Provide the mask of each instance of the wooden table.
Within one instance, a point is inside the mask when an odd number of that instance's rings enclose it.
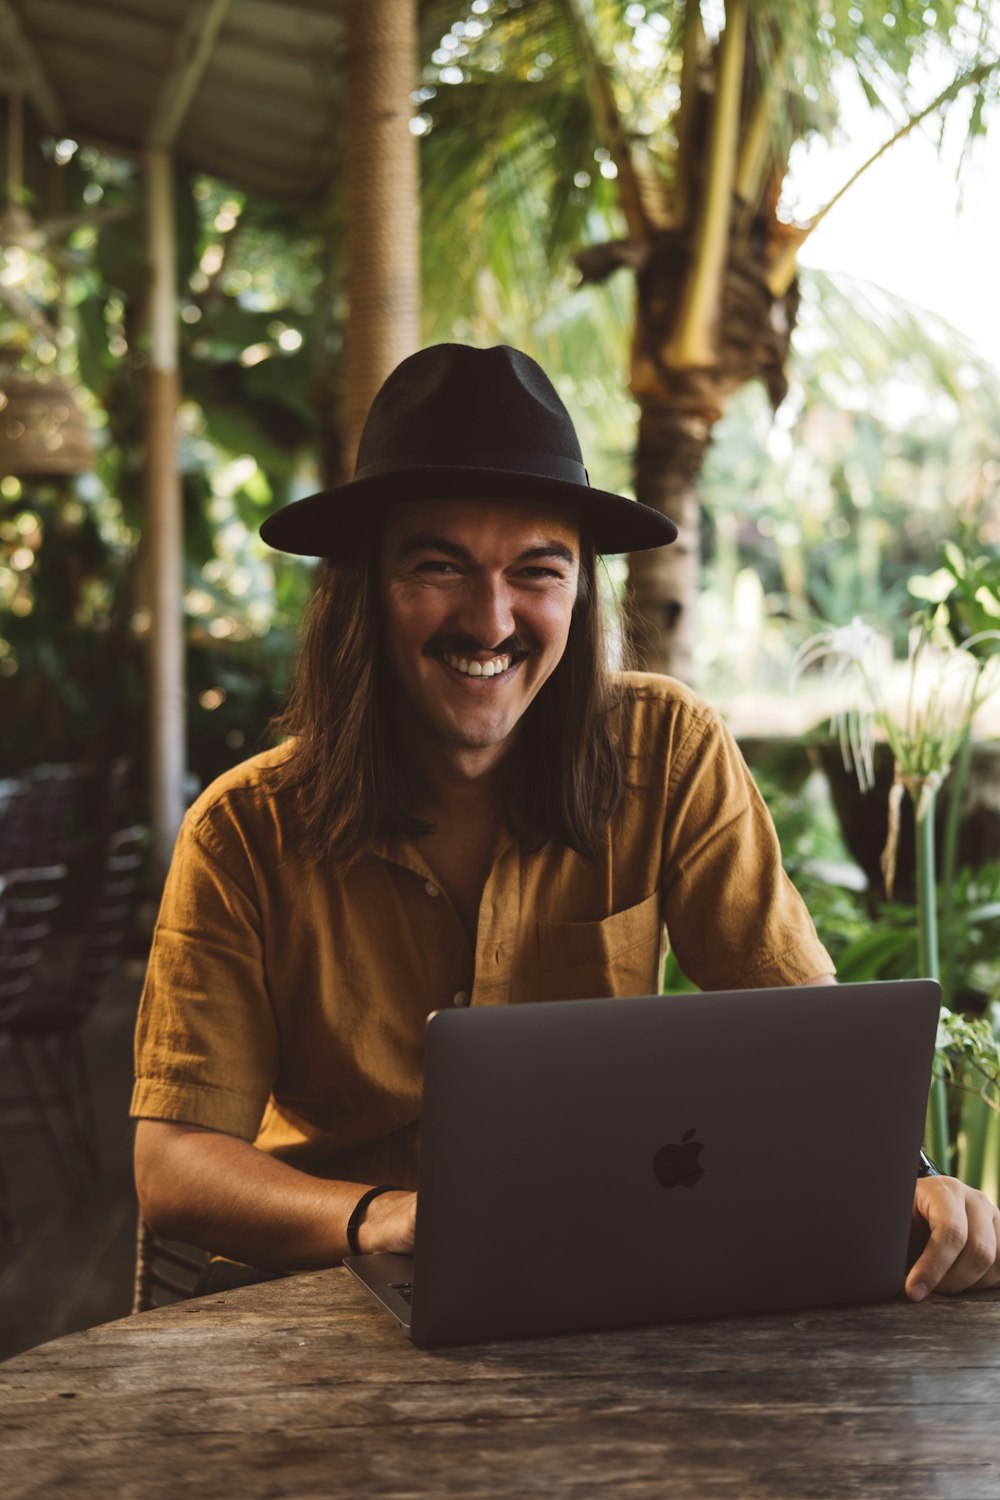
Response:
[[[0,1494],[7,1500],[94,1496],[106,1500],[353,1497],[573,1497],[673,1500],[807,1500],[811,1497],[1000,1500],[1000,1290],[913,1306],[899,1303],[420,1352],[372,1305],[346,1272],[334,1269],[188,1302],[56,1340],[0,1365]]]

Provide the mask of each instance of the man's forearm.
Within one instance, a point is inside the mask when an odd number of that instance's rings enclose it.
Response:
[[[348,1253],[347,1222],[367,1184],[323,1180],[300,1171],[235,1137],[182,1124],[142,1119],[137,1126],[135,1156],[137,1192],[144,1217],[158,1235],[182,1239],[238,1261],[277,1271],[320,1268],[334,1264]],[[374,1200],[361,1228],[360,1249],[390,1249],[401,1227],[395,1223],[403,1206],[415,1195],[393,1193]]]

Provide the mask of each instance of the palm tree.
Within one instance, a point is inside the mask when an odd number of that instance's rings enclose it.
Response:
[[[992,0],[942,0],[932,8],[904,0],[727,0],[712,7],[689,0],[628,4],[623,0],[476,0],[434,53],[438,82],[424,91],[426,140],[423,201],[427,223],[452,226],[431,252],[451,298],[473,298],[485,253],[499,284],[518,282],[543,254],[551,267],[573,250],[584,280],[600,282],[622,267],[634,276],[635,308],[629,385],[640,412],[633,465],[636,496],[675,518],[682,537],[672,548],[630,558],[630,587],[639,656],[651,668],[690,678],[699,564],[698,476],[712,433],[731,395],[748,381],[762,380],[775,407],[786,393],[785,367],[798,304],[797,252],[841,193],[805,223],[792,222],[781,201],[793,146],[818,131],[829,134],[836,122],[842,77],[856,77],[870,105],[896,120],[877,156],[931,115],[941,115],[959,96],[970,99],[969,134],[982,130],[985,105],[996,90],[998,41]],[[611,223],[613,238],[596,238]]]

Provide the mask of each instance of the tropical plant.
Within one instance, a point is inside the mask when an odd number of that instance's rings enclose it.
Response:
[[[892,751],[895,767],[889,810],[889,833],[882,864],[887,894],[892,897],[900,814],[904,795],[909,795],[914,807],[917,858],[916,969],[920,975],[942,980],[938,935],[938,901],[934,817],[937,794],[982,705],[1000,686],[1000,630],[985,631],[957,644],[940,616],[926,614],[911,631],[906,692],[901,707],[891,703],[884,685],[887,654],[885,641],[860,619],[816,633],[803,643],[793,662],[793,681],[820,662],[827,668],[837,700],[833,717],[846,767],[855,769],[862,791],[873,786],[875,730],[881,730]],[[927,1138],[932,1155],[942,1163],[950,1159],[951,1145],[945,1077],[954,1075],[953,1055],[961,1052],[967,1067],[981,1074],[994,1091],[1000,1084],[1000,1070],[985,1071],[997,1057],[997,1046],[989,1020],[956,1017],[951,1008],[952,994],[945,993],[937,1051],[943,1070],[933,1081],[928,1112]],[[978,913],[980,922],[1000,915],[987,907]]]
[[[907,586],[912,596],[933,608],[935,620],[978,658],[988,658],[995,646],[994,632],[1000,627],[1000,545],[984,546],[974,527],[967,524],[960,528],[958,541],[950,540],[943,545],[941,565],[932,575],[911,577]],[[950,915],[956,881],[959,822],[963,794],[970,772],[973,748],[972,725],[968,725],[956,755],[944,839],[942,891],[942,912],[946,919]],[[951,924],[946,921],[942,957],[943,970],[951,991],[954,987],[955,959],[949,936]]]
[[[906,0],[825,0],[763,5],[737,0],[712,7],[687,0],[627,4],[619,0],[474,0],[433,53],[434,71],[421,91],[426,221],[454,225],[449,244],[435,243],[442,296],[465,298],[516,285],[541,254],[550,264],[574,250],[584,280],[601,281],[624,266],[637,280],[630,380],[639,413],[634,482],[638,498],[673,515],[682,530],[679,544],[631,560],[630,591],[643,629],[637,645],[648,665],[689,676],[699,567],[697,479],[712,433],[732,393],[751,380],[762,380],[775,407],[786,392],[785,364],[798,306],[797,254],[840,193],[804,223],[793,223],[783,197],[793,146],[816,131],[831,132],[838,114],[838,88],[847,73],[857,78],[870,106],[888,115],[885,149],[920,123],[966,97],[970,132],[979,132],[996,85],[997,37],[990,0],[944,0],[932,8]],[[492,268],[488,286],[479,277],[485,248]],[[926,86],[944,67],[944,87]]]

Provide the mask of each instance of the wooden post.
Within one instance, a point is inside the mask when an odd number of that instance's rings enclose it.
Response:
[[[373,396],[393,367],[419,347],[419,190],[417,142],[409,127],[417,69],[417,0],[348,0],[346,123],[346,171],[349,316],[346,339],[346,409],[345,462],[352,473],[358,438]]]
[[[158,872],[165,873],[183,814],[186,755],[181,483],[178,469],[176,423],[179,394],[172,166],[169,152],[154,148],[146,153],[147,242],[149,273],[150,354],[147,376],[147,474],[150,634],[150,749],[153,856]]]

